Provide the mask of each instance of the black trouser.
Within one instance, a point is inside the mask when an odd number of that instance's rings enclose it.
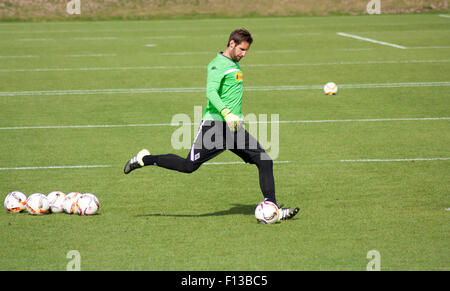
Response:
[[[243,128],[235,132],[231,132],[225,122],[204,120],[201,124],[187,158],[183,158],[174,154],[144,156],[143,161],[145,165],[156,165],[160,167],[185,173],[191,173],[198,169],[203,163],[211,159],[226,150],[230,150],[247,163],[254,164],[258,167],[260,188],[265,199],[269,200],[276,203],[275,194],[275,188],[273,172],[273,161],[256,139],[252,136]]]

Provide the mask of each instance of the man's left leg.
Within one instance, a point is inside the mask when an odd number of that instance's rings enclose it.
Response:
[[[235,139],[233,147],[228,149],[237,155],[247,163],[254,164],[257,166],[259,173],[259,182],[261,190],[265,200],[269,200],[277,205],[275,191],[275,185],[273,171],[273,161],[262,146],[257,142],[255,138],[249,134],[246,130],[242,128],[238,132],[234,137]],[[285,220],[293,218],[300,210],[298,207],[292,208],[283,208],[279,206],[280,212],[280,220]]]

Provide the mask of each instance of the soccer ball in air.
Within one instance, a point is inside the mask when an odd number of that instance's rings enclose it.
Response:
[[[337,93],[338,89],[337,85],[336,84],[332,82],[328,82],[324,87],[324,91],[326,95],[335,95]]]
[[[77,199],[76,206],[77,210],[76,212],[80,215],[94,215],[97,211],[99,207],[98,198],[97,200],[96,196],[90,193],[85,193],[87,194],[82,194],[78,200]]]
[[[50,209],[50,204],[46,196],[40,193],[34,193],[29,196],[26,203],[27,210],[29,214],[36,215],[40,215],[48,213]]]
[[[78,210],[76,206],[77,204],[78,199],[81,197],[81,193],[77,192],[69,192],[65,197],[63,203],[63,209],[65,213],[70,214],[78,214]]]
[[[6,196],[4,202],[4,206],[7,211],[11,213],[16,213],[24,211],[26,208],[26,202],[27,198],[25,194],[19,191],[13,191]]]
[[[47,196],[48,201],[49,200],[50,205],[50,209],[52,213],[60,213],[64,211],[63,207],[63,203],[65,199],[66,194],[60,191],[52,191],[54,192],[50,192]]]
[[[279,210],[276,204],[270,201],[264,201],[260,203],[256,206],[255,212],[255,216],[258,222],[266,224],[272,224],[277,222],[279,217]]]

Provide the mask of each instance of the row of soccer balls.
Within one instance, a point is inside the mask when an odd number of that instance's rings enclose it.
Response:
[[[40,193],[36,193],[32,194],[27,198],[25,194],[19,191],[13,191],[6,196],[4,202],[4,206],[7,211],[11,213],[17,213],[22,212],[26,209],[30,215],[40,215],[50,213],[59,213],[64,212],[69,214],[92,215],[98,211],[100,205],[99,200],[93,193],[86,193],[82,194],[78,192],[73,192],[66,194],[60,191],[56,191],[50,192],[47,196]],[[256,206],[255,213],[255,217],[259,223],[271,224],[279,221],[280,212],[276,204],[269,201],[263,201]]]
[[[39,193],[32,194],[28,197],[23,193],[19,191],[13,191],[7,195],[4,201],[4,206],[7,211],[11,213],[18,213],[27,210],[30,215],[40,215],[50,213],[60,213],[64,212],[68,214],[93,215],[98,211],[100,205],[99,200],[94,194],[90,193],[69,192],[67,195],[60,191],[54,191],[46,195]]]

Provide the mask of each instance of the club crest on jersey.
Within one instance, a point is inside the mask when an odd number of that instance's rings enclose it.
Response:
[[[242,72],[239,72],[235,73],[235,80],[239,82],[239,81],[243,81],[243,74]]]

